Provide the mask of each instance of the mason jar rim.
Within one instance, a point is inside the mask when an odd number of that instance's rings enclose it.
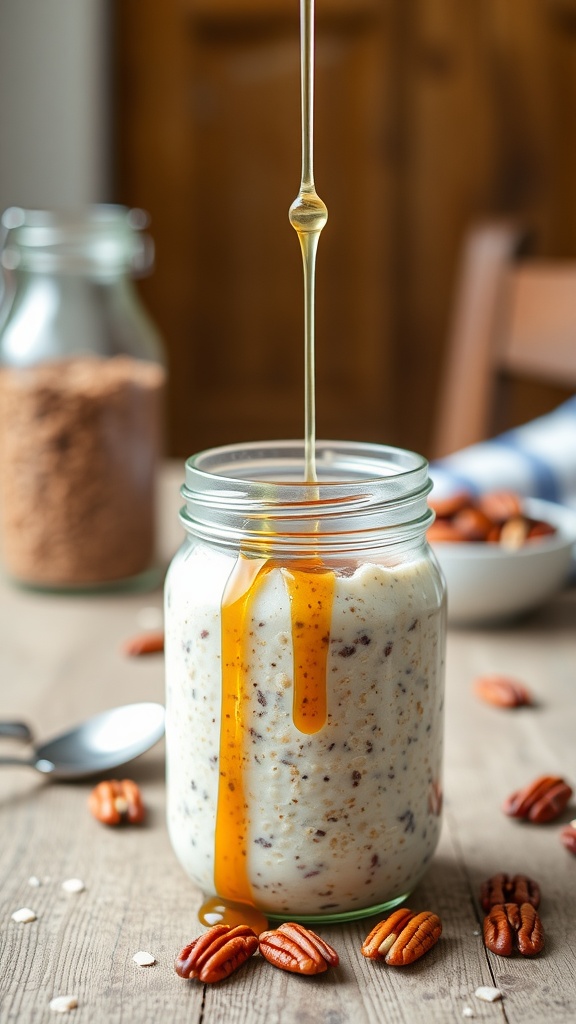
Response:
[[[409,450],[362,442],[317,441],[316,446],[317,481],[307,481],[303,478],[304,446],[302,442],[285,440],[236,444],[204,450],[186,461],[186,480],[181,492],[186,503],[181,512],[182,523],[188,532],[226,546],[238,546],[257,553],[265,547],[304,553],[318,549],[340,551],[377,546],[382,547],[422,540],[434,516],[426,500],[432,486],[425,457]]]
[[[360,481],[377,483],[392,477],[405,483],[409,492],[411,481],[419,481],[423,473],[427,475],[428,463],[424,456],[410,450],[371,442],[318,440],[315,445],[316,467],[323,477],[315,482],[291,476],[281,480],[267,477],[267,467],[276,452],[284,462],[284,472],[293,473],[298,466],[300,473],[304,466],[304,443],[299,440],[268,440],[270,441],[237,443],[205,449],[186,460],[186,488],[192,490],[205,484],[212,486],[217,480],[250,485],[264,483],[269,486],[307,489],[353,487]],[[336,456],[348,458],[339,464],[350,471],[356,466],[355,475],[351,478],[330,479],[327,475],[336,463]],[[259,466],[257,474],[246,475],[243,468],[249,466]],[[381,472],[385,466],[389,469],[388,473]]]

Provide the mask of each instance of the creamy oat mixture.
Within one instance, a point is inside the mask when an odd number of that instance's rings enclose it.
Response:
[[[308,736],[293,726],[293,678],[290,604],[282,568],[272,569],[256,590],[249,607],[245,652],[250,692],[240,708],[244,736],[243,789],[248,806],[247,867],[254,904],[269,913],[320,916],[374,906],[408,893],[421,877],[437,844],[440,829],[443,654],[439,624],[440,584],[433,565],[421,557],[396,567],[370,563],[336,574],[326,675],[327,719],[321,730]],[[166,629],[168,792],[168,823],[174,849],[187,874],[207,893],[215,892],[215,821],[218,807],[221,689],[221,597],[234,560],[229,554],[200,545],[183,549],[171,565],[166,586]]]

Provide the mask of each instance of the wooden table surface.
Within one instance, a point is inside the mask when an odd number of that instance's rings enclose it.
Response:
[[[446,720],[445,821],[440,846],[426,877],[409,900],[413,910],[433,909],[443,920],[443,935],[437,947],[412,967],[394,969],[364,960],[359,947],[375,919],[317,929],[341,954],[341,966],[315,978],[301,978],[279,971],[257,957],[224,983],[207,987],[178,979],[172,965],[178,950],[201,930],[195,919],[201,896],[184,875],[171,851],[164,820],[164,759],[162,742],[121,773],[139,781],[150,812],[145,827],[113,829],[98,824],[86,809],[92,782],[50,783],[29,769],[3,767],[0,776],[0,1022],[40,1022],[55,1018],[48,1008],[53,996],[73,994],[79,1002],[71,1017],[79,1022],[182,1022],[268,1024],[364,1024],[462,1021],[465,1017],[516,1024],[576,1021],[576,860],[559,842],[560,824],[576,816],[575,801],[560,823],[534,827],[505,817],[500,808],[504,797],[542,773],[560,774],[576,784],[576,591],[567,591],[523,623],[492,630],[452,630],[448,640]],[[163,656],[127,659],[121,645],[162,602],[161,591],[110,596],[70,597],[25,592],[5,582],[0,583],[0,718],[24,718],[42,739],[108,706],[140,700],[163,700]],[[497,871],[528,874],[540,883],[543,896],[540,911],[546,934],[546,949],[535,959],[495,957],[483,948],[478,900],[479,882]],[[539,700],[536,707],[506,712],[480,703],[470,690],[475,675],[490,671],[512,673],[531,687]],[[162,497],[162,549],[167,558],[179,544],[179,465],[165,474]],[[483,1003],[473,993],[481,985],[499,987],[503,1001]],[[11,913],[22,906],[34,909],[38,920],[25,924],[12,922]],[[131,959],[139,949],[153,953],[158,963],[140,968]],[[84,893],[63,892],[61,882],[74,876],[85,881]],[[0,753],[17,753],[16,741],[0,740]],[[30,875],[42,880],[40,887],[30,887]]]

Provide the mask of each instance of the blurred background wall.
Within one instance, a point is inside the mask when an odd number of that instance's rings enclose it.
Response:
[[[110,163],[109,72],[110,64],[108,10],[105,0],[0,0],[0,206],[73,206],[102,200],[110,192]]]
[[[0,0],[0,198],[2,205],[72,205],[102,199],[142,206],[150,212],[157,251],[156,273],[142,285],[143,297],[165,336],[171,370],[168,423],[170,453],[182,456],[207,445],[272,436],[301,436],[303,427],[302,278],[298,241],[288,222],[288,207],[298,191],[300,172],[298,0],[34,0]],[[518,216],[533,228],[535,253],[576,257],[576,0],[316,0],[316,185],[330,212],[320,241],[317,280],[317,435],[397,443],[429,453],[459,256],[465,230],[479,217]],[[520,390],[514,415],[519,422],[550,408],[562,395],[528,386]]]

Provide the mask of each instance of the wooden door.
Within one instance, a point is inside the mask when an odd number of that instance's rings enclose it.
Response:
[[[316,0],[316,185],[329,210],[329,220],[320,240],[317,281],[317,436],[385,441],[430,452],[460,247],[473,220],[510,213],[536,227],[536,254],[576,256],[576,0]],[[164,333],[171,358],[169,449],[180,457],[208,445],[251,439],[303,435],[303,290],[299,245],[288,221],[288,207],[298,191],[300,175],[299,0],[117,0],[113,7],[116,36],[116,199],[149,209],[157,248],[156,274],[144,285],[144,298]],[[518,422],[544,411],[558,399],[528,390],[516,407]]]
[[[171,375],[169,423],[170,451],[181,456],[212,444],[272,437],[303,436],[303,297],[302,266],[298,238],[288,222],[288,209],[300,186],[300,81],[298,4],[293,0],[163,0],[123,0],[118,9],[119,70],[118,163],[120,199],[149,209],[158,252],[155,274],[144,287],[145,300],[161,326],[169,349]],[[387,5],[378,0],[323,0],[316,27],[315,178],[318,192],[329,208],[329,221],[320,238],[317,269],[317,436],[385,441],[392,426],[392,383],[390,369],[389,234],[391,194],[385,157],[389,95],[389,37],[385,30]]]

